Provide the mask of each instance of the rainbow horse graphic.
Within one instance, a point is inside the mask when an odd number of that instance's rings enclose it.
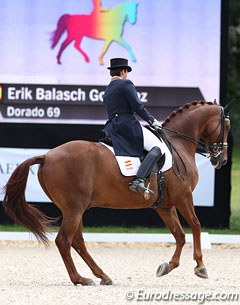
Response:
[[[52,41],[51,47],[55,48],[65,30],[67,33],[67,37],[62,44],[57,55],[57,60],[58,64],[61,64],[61,56],[66,47],[74,40],[74,46],[83,56],[86,62],[90,61],[89,57],[83,50],[80,45],[84,36],[96,39],[106,40],[98,58],[100,64],[103,64],[103,57],[110,45],[114,40],[127,49],[133,62],[135,62],[136,58],[130,46],[122,37],[124,24],[128,20],[130,24],[136,24],[137,10],[138,3],[134,2],[122,2],[111,9],[100,12],[94,12],[89,15],[72,15],[66,14],[60,17],[58,21],[57,28],[53,33],[51,41]]]

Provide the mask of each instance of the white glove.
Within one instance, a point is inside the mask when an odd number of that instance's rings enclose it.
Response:
[[[154,120],[152,124],[152,126],[154,126],[156,128],[161,128],[161,125],[159,121],[155,119]]]

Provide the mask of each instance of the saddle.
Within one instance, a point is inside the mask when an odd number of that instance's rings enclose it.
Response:
[[[155,208],[156,208],[160,206],[163,200],[165,189],[166,181],[165,183],[165,178],[162,171],[161,170],[165,162],[165,154],[163,154],[153,168],[151,173],[153,173],[157,174],[158,193],[158,197],[155,203],[150,207]],[[107,146],[113,147],[112,142],[110,136],[106,135],[98,141]],[[164,137],[162,137],[161,132],[158,131],[154,129],[149,126],[144,126],[147,128],[157,137],[166,144]],[[144,155],[140,158],[139,158],[141,163],[142,162],[147,154],[148,154],[148,151],[144,151]],[[150,197],[150,193],[146,192],[143,194],[145,199],[148,200]]]

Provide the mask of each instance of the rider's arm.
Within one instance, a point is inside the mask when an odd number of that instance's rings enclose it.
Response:
[[[127,99],[133,112],[137,113],[141,118],[147,122],[152,125],[153,124],[155,120],[157,121],[152,114],[145,108],[143,103],[139,100],[136,89],[134,85],[130,80],[126,80],[124,86],[124,92]]]

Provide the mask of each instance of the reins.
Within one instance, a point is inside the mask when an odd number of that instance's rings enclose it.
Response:
[[[172,157],[173,171],[175,175],[181,177],[182,180],[184,180],[183,175],[182,177],[181,173],[177,160],[178,159],[174,156],[173,151],[176,153],[182,164],[185,170],[185,171],[187,175],[187,170],[184,162],[182,158],[175,147],[174,146],[167,138],[164,132],[162,131],[163,127],[155,128],[151,126],[147,125],[149,126],[144,126],[149,129],[161,140],[163,140],[170,151],[172,155]],[[177,171],[176,173],[175,168],[175,166]],[[170,129],[169,130],[170,132]]]

